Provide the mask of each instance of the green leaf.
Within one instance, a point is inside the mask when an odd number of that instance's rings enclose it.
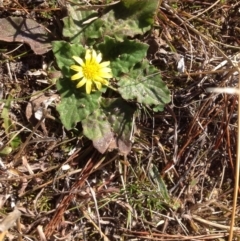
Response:
[[[97,41],[101,41],[102,37],[107,35],[112,37],[120,41],[128,37],[133,37],[136,35],[143,35],[147,31],[149,31],[154,21],[154,16],[158,8],[159,0],[132,0],[130,1],[123,1],[117,4],[113,7],[106,10],[100,18],[98,12],[94,11],[87,11],[78,9],[79,7],[78,5],[72,6],[68,3],[68,16],[63,19],[64,24],[63,33],[64,36],[69,38],[71,43],[80,43],[83,45],[94,45]]]
[[[16,137],[13,137],[13,139],[11,139],[11,140],[10,144],[13,149],[14,150],[18,148],[22,142],[21,143],[21,138],[18,136],[14,136]],[[9,136],[12,138],[12,136],[13,136],[13,134]]]
[[[70,69],[70,66],[77,63],[73,60],[72,56],[76,55],[74,56],[84,57],[85,49],[82,45],[76,44],[70,44],[64,41],[54,41],[53,43],[52,41],[53,51],[54,55],[55,55],[58,66],[62,72],[64,76],[64,77],[68,77],[70,78],[73,73]]]
[[[103,153],[109,148],[118,148],[121,153],[127,154],[131,149],[131,139],[130,141],[132,131],[133,117],[135,110],[135,108],[131,106],[126,102],[120,98],[115,98],[113,99],[102,99],[101,104],[101,108],[93,113],[84,120],[82,122],[83,132],[88,138],[92,140],[95,147],[99,152]]]
[[[85,93],[85,90],[81,91],[82,88],[85,88],[85,86],[79,89],[77,89],[70,79],[62,78],[57,83],[57,88],[61,95],[61,102],[57,107],[57,109],[60,115],[60,119],[67,130],[74,128],[77,123],[83,120],[99,107],[99,99],[101,95],[101,92],[97,91],[90,94],[89,95]]]
[[[155,15],[159,5],[159,0],[122,0],[118,7],[117,8],[117,17],[120,17],[125,19],[128,18],[134,19],[134,20],[139,22],[139,27],[142,28],[146,27],[154,23],[154,15]]]
[[[97,110],[96,110],[86,119],[82,121],[82,122],[84,129],[83,133],[90,139],[92,140],[96,140],[103,137],[106,133],[111,132],[111,126],[107,119],[107,117],[103,109],[99,109]]]
[[[101,37],[100,34],[99,29],[103,23],[101,20],[97,21],[96,20],[97,16],[98,18],[98,13],[95,11],[81,11],[76,9],[79,7],[69,5],[68,7],[69,15],[63,19],[64,24],[63,33],[64,37],[69,37],[70,42],[75,43],[80,43],[83,45],[88,44],[86,45],[91,45],[90,39],[95,39]]]
[[[137,64],[135,63],[141,62],[146,55],[149,45],[130,40],[125,39],[122,43],[112,38],[106,36],[104,42],[100,44],[97,46],[99,50],[103,53],[106,59],[111,61],[111,65],[112,71],[114,76],[118,76],[123,73],[129,73],[130,69],[134,66]]]
[[[111,127],[111,126],[107,119],[106,115],[102,109],[97,109],[99,110],[94,111],[88,118],[82,121],[83,131],[84,135],[94,142],[92,143],[95,147],[100,153],[104,153],[108,148],[114,137]]]
[[[88,96],[85,92],[85,86],[79,89],[76,88],[76,82],[71,81],[71,77],[74,73],[70,68],[71,64],[76,64],[72,57],[73,56],[79,56],[83,58],[85,53],[85,49],[82,45],[76,44],[70,44],[64,41],[54,41],[53,44],[53,52],[56,58],[57,63],[59,67],[62,72],[64,77],[58,80],[56,85],[59,92],[61,96],[61,103],[57,107],[61,120],[66,129],[70,129],[74,128],[76,124],[84,119],[95,110],[99,106],[98,102],[101,94],[101,92],[96,92]]]
[[[102,99],[101,105],[106,114],[108,120],[112,127],[114,132],[118,135],[118,138],[122,138],[128,142],[130,139],[131,132],[132,126],[132,121],[133,115],[135,111],[136,110],[134,106],[132,106],[121,98],[116,98],[114,99]]]
[[[100,31],[102,36],[110,36],[114,38],[119,41],[123,41],[127,37],[132,37],[132,38],[137,35],[143,35],[145,32],[150,30],[150,28],[149,24],[143,28],[139,26],[139,19],[132,18],[132,16],[122,16],[119,9],[118,9],[117,5],[115,9],[109,12],[102,16],[101,20],[102,24],[98,31]]]
[[[166,203],[169,203],[170,201],[170,199],[167,188],[157,168],[154,164],[151,164],[149,170],[149,174],[152,179],[153,180],[156,185],[157,183],[158,189],[158,190],[160,194]]]
[[[9,117],[9,111],[11,107],[12,98],[11,94],[9,94],[8,99],[7,99],[2,111],[1,116],[1,117],[3,120],[3,126],[5,130],[5,133],[8,134],[10,130],[10,127],[12,123]]]
[[[7,146],[3,148],[0,152],[0,156],[3,155],[4,156],[9,155],[12,151],[13,150],[12,147]]]
[[[153,111],[158,111],[163,109],[165,104],[169,103],[171,99],[170,98],[170,92],[167,87],[165,83],[161,79],[161,77],[159,73],[153,66],[149,65],[148,61],[143,61],[143,63],[137,64],[133,70],[128,74],[122,76],[118,83],[119,87],[118,89],[123,98],[127,100],[135,100],[139,103],[149,106],[153,107]]]

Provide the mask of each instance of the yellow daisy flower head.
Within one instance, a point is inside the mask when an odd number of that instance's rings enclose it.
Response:
[[[89,94],[94,90],[96,89],[100,90],[102,87],[102,85],[106,85],[106,87],[109,83],[107,79],[113,77],[112,75],[111,68],[107,67],[110,65],[110,61],[101,62],[102,60],[102,54],[100,53],[97,54],[95,50],[91,49],[86,49],[85,61],[82,60],[82,58],[75,56],[71,57],[80,65],[71,65],[70,68],[71,69],[77,72],[77,73],[72,76],[71,75],[71,80],[75,81],[76,80],[80,80],[76,86],[78,88],[82,87],[85,83],[86,85],[86,93]]]

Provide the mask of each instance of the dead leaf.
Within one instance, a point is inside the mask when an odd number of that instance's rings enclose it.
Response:
[[[113,141],[110,144],[108,150],[110,151],[117,148],[121,154],[126,155],[131,151],[132,145],[131,141],[127,140],[125,140],[122,138],[115,137]]]
[[[33,93],[33,95],[27,105],[26,112],[26,116],[29,122],[34,123],[34,122],[36,119],[40,120],[42,115],[41,116],[42,111],[48,107],[48,105],[52,103],[52,101],[58,100],[59,99],[59,95],[55,94],[49,95],[42,93],[40,93],[36,95],[36,93]],[[40,117],[39,119],[39,115],[41,115]]]
[[[14,211],[10,212],[0,223],[0,232],[4,232],[8,230],[8,229],[13,227],[17,219],[20,218],[21,214],[21,212],[16,208],[15,207]]]
[[[59,95],[56,94],[48,95],[44,93],[34,94],[33,92],[33,95],[27,105],[26,110],[26,116],[29,122],[33,124],[34,126],[42,117],[44,112],[53,101],[57,102],[59,99]],[[45,121],[44,119],[41,123],[41,127],[45,135],[47,136],[47,132],[48,133],[45,125]]]
[[[93,145],[99,152],[103,154],[104,153],[105,153],[107,149],[108,149],[110,144],[111,144],[114,139],[114,133],[110,131],[111,132],[106,133],[102,138],[95,140],[93,140]]]
[[[49,51],[51,47],[51,44],[46,31],[43,26],[42,26],[35,21],[31,19],[25,19],[21,17],[6,17],[8,18],[4,18],[0,19],[0,30],[1,28],[0,40],[8,42],[19,42],[28,44],[34,52],[35,54],[40,55],[41,55]]]
[[[3,194],[5,195],[0,195],[0,208],[2,208],[7,200],[10,196],[10,194]]]
[[[107,150],[112,151],[116,149],[118,149],[118,150],[121,154],[126,155],[131,151],[132,144],[131,141],[127,140],[124,140],[124,138],[117,138],[113,132],[107,132],[102,138],[95,140],[93,140],[93,146],[102,154],[106,152]]]

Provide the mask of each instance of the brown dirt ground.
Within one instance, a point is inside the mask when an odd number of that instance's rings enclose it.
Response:
[[[102,155],[94,149],[91,142],[82,136],[79,130],[66,131],[58,120],[58,115],[55,104],[49,106],[48,115],[45,122],[40,123],[32,115],[37,108],[41,108],[41,102],[55,95],[58,102],[58,94],[54,86],[49,84],[46,68],[50,66],[57,68],[51,51],[41,56],[35,55],[26,44],[17,49],[19,43],[0,42],[0,70],[1,82],[0,91],[1,99],[13,98],[8,114],[10,126],[9,131],[5,129],[4,117],[0,119],[1,168],[0,173],[0,213],[3,217],[13,210],[12,203],[16,204],[22,213],[19,225],[11,228],[6,236],[6,240],[167,240],[227,240],[231,216],[236,159],[238,104],[238,97],[234,95],[208,93],[207,87],[238,87],[238,73],[232,64],[239,65],[240,57],[240,1],[201,1],[183,0],[185,1],[162,1],[152,32],[147,34],[142,41],[149,43],[148,60],[161,71],[162,78],[167,84],[172,93],[172,101],[161,113],[146,112],[140,108],[136,123],[135,139],[132,150],[128,156],[123,157],[115,151]],[[0,18],[16,15],[35,19],[50,30],[54,30],[54,37],[61,39],[61,20],[66,14],[63,1],[4,1],[0,2]],[[171,201],[166,204],[149,175],[149,168],[152,164],[156,166],[160,177],[165,182]],[[21,146],[11,151],[10,141],[15,134],[21,138]],[[178,70],[178,62],[184,57],[185,69],[182,74]],[[236,218],[235,227],[239,227],[239,201],[236,208]],[[36,91],[41,91],[50,86],[43,95],[31,97]],[[234,232],[234,240],[238,240],[240,230]],[[0,113],[7,104],[0,101]],[[68,164],[70,169],[66,171],[61,168]]]

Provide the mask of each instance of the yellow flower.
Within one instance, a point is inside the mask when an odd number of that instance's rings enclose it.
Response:
[[[70,66],[70,70],[71,69],[78,72],[71,77],[71,80],[76,80],[80,79],[79,83],[75,86],[78,88],[82,87],[85,83],[86,85],[86,94],[90,94],[92,90],[98,89],[99,91],[102,87],[102,85],[106,85],[106,86],[110,83],[105,79],[112,78],[112,75],[110,67],[109,69],[110,62],[108,61],[100,63],[102,60],[102,55],[101,53],[97,54],[95,50],[91,49],[87,49],[86,52],[85,58],[85,62],[79,57],[75,56],[71,57],[80,65],[74,65]]]

